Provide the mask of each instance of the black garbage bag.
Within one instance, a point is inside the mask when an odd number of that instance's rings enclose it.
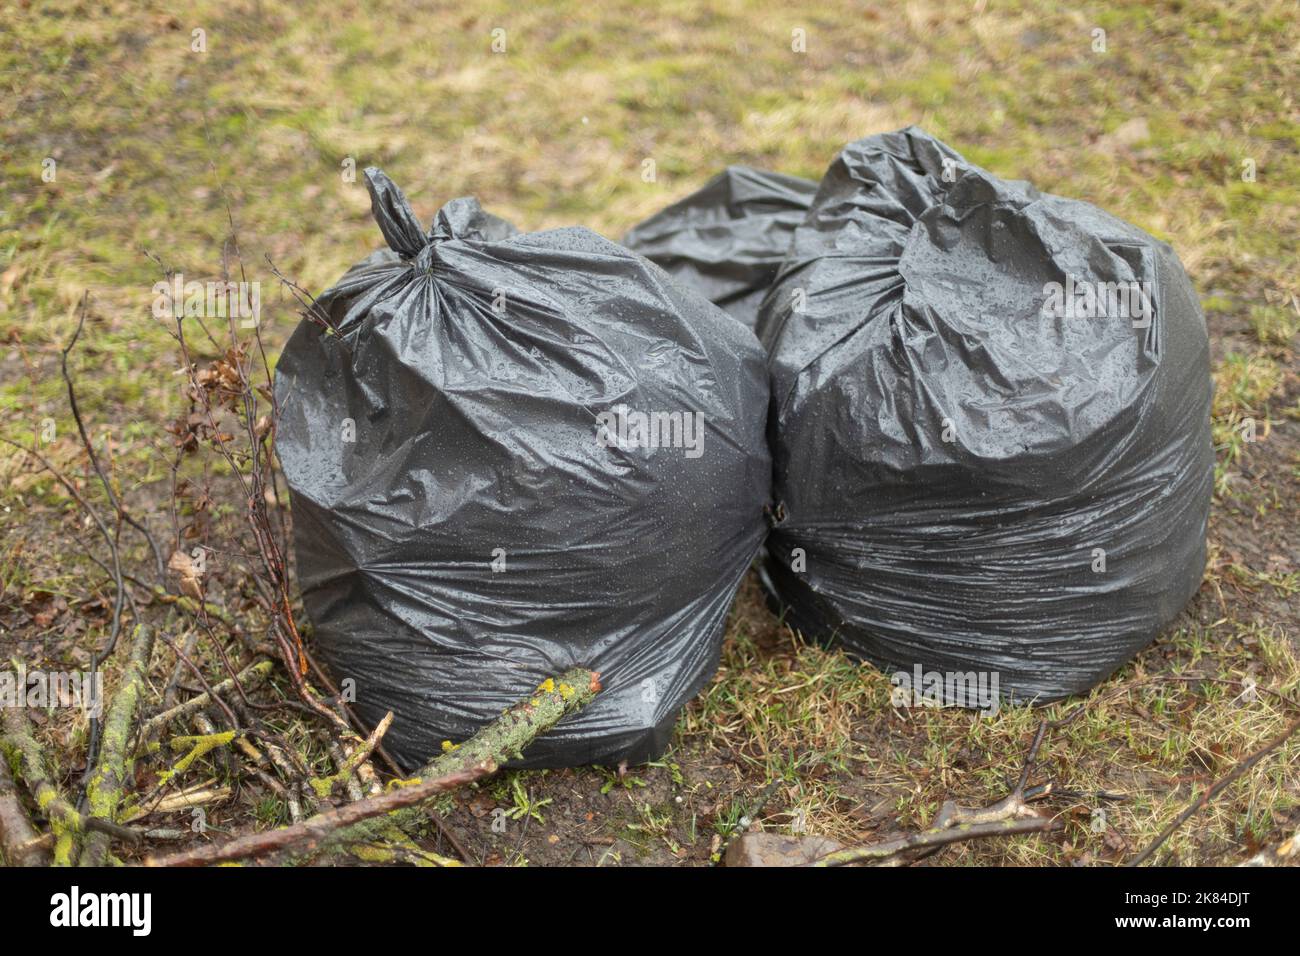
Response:
[[[384,742],[398,760],[411,767],[437,753],[443,740],[463,741],[548,677],[578,664],[601,672],[604,691],[527,750],[521,767],[650,760],[666,746],[676,712],[715,672],[726,613],[765,533],[771,469],[764,431],[768,392],[764,355],[752,333],[640,256],[581,227],[521,235],[465,198],[444,205],[426,236],[400,191],[378,170],[366,171],[374,215],[390,247],[358,264],[317,301],[317,316],[336,331],[304,319],[276,367],[277,451],[290,487],[298,574],[316,645],[337,679],[354,681],[357,710],[372,724],[391,708],[397,717]]]
[[[1113,672],[1171,622],[1199,587],[1214,469],[1208,416],[1212,392],[1205,321],[1191,283],[1170,246],[1084,202],[1039,193],[1027,183],[999,180],[915,127],[854,142],[832,164],[759,315],[759,335],[770,352],[775,511],[782,521],[769,538],[765,585],[809,636],[841,639],[848,650],[933,691],[936,677],[975,675],[1013,701],[1052,699],[1087,689]],[[943,696],[946,703],[972,703],[955,678]]]
[[[704,187],[634,227],[623,239],[625,245],[653,261],[753,329],[758,308],[788,250],[793,230],[803,221],[818,184],[800,178],[733,165],[709,181]]]

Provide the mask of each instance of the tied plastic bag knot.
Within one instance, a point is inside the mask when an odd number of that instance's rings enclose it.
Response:
[[[371,198],[372,214],[390,248],[404,259],[414,259],[430,244],[402,190],[378,167],[368,167],[364,172],[367,189]]]
[[[368,167],[364,173],[367,188],[371,198],[372,214],[391,250],[403,260],[409,262],[416,273],[426,273],[432,270],[437,243],[453,240],[494,240],[507,238],[517,232],[513,226],[483,210],[477,200],[471,197],[460,197],[447,202],[436,215],[428,231],[423,231],[418,218],[401,189],[378,167]]]
[[[432,272],[434,259],[434,246],[432,242],[423,247],[415,257],[410,261],[412,269],[416,274],[426,274]]]

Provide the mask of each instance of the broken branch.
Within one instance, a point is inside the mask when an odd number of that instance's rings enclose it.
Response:
[[[7,759],[0,753],[0,856],[8,866],[22,867],[47,865],[48,861],[48,852],[33,827],[22,805]]]
[[[213,702],[213,694],[204,692],[146,720],[141,727],[140,738],[143,743],[153,739],[171,722],[193,715]],[[212,686],[212,692],[219,695],[227,693],[247,682],[252,683],[266,678],[271,672],[273,665],[272,660],[261,660],[243,669],[233,678],[228,678]]]
[[[147,672],[154,644],[154,630],[146,625],[137,623],[132,644],[121,682],[104,720],[99,762],[90,778],[87,790],[90,818],[112,823],[123,800],[124,786],[134,761],[129,744],[138,705],[145,688]],[[109,843],[108,835],[96,829],[88,835],[79,861],[81,865],[100,866],[105,864]]]
[[[871,860],[883,860],[908,850],[933,848],[973,839],[1041,832],[1058,829],[1062,826],[1058,821],[1042,816],[1026,819],[1007,819],[995,822],[960,824],[944,827],[937,827],[873,845],[836,851],[820,858],[810,865],[817,867],[830,867]]]
[[[1266,745],[1239,762],[1228,774],[1218,780],[1201,796],[1187,806],[1148,846],[1129,862],[1125,866],[1135,867],[1139,866],[1153,855],[1158,848],[1165,843],[1172,834],[1197,812],[1206,806],[1221,792],[1251,769],[1262,759],[1283,745],[1300,730],[1300,719],[1297,719]]]
[[[425,767],[415,781],[378,795],[320,813],[300,823],[239,838],[227,843],[148,860],[145,865],[160,866],[206,865],[255,857],[274,852],[288,855],[294,863],[341,845],[362,844],[384,839],[395,827],[400,829],[423,820],[423,810],[418,806],[431,797],[490,775],[504,762],[518,757],[529,743],[555,725],[564,716],[586,705],[600,689],[598,674],[577,667],[542,684],[533,695],[515,705],[464,744],[451,747]]]

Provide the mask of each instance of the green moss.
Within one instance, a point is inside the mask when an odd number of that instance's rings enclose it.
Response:
[[[194,762],[213,750],[230,744],[238,734],[232,730],[199,736],[184,736],[173,738],[170,742],[171,749],[175,751],[190,748],[188,752],[172,766],[159,774],[159,786],[164,785],[177,776],[184,773]]]

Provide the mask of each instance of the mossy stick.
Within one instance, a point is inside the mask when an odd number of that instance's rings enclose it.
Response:
[[[547,679],[531,696],[519,702],[461,746],[445,743],[445,752],[427,765],[415,779],[401,781],[387,792],[320,813],[300,823],[242,837],[228,842],[146,861],[149,866],[191,866],[230,862],[276,853],[278,862],[300,862],[327,851],[386,839],[395,827],[400,829],[425,819],[422,804],[431,797],[490,775],[501,763],[518,757],[528,744],[555,725],[562,717],[581,708],[600,691],[599,675],[591,671],[577,667],[556,678]]]
[[[87,786],[90,818],[112,822],[124,798],[124,791],[134,760],[130,746],[131,731],[146,684],[146,676],[154,644],[154,630],[146,625],[137,623],[120,685],[109,706],[104,722],[99,760]],[[82,866],[103,866],[107,861],[109,839],[106,833],[92,831],[87,835],[79,861]]]
[[[43,752],[32,731],[31,725],[23,708],[3,708],[5,750],[12,753],[17,776],[25,782],[39,810],[49,822],[54,841],[52,864],[58,866],[72,866],[81,836],[88,831],[98,831],[110,836],[136,843],[141,839],[138,833],[108,820],[99,820],[86,817],[61,795],[48,772]]]

